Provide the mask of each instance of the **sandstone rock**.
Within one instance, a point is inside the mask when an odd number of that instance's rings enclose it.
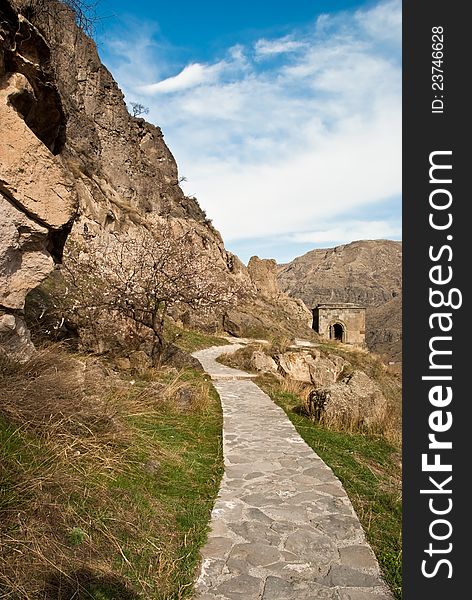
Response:
[[[130,368],[134,370],[139,372],[143,371],[151,366],[151,359],[144,351],[140,350],[130,353],[129,357]]]
[[[212,265],[218,263],[229,282],[241,285],[237,310],[225,316],[225,330],[232,335],[254,337],[278,332],[306,337],[311,315],[303,304],[281,294],[277,287],[275,262],[253,259],[248,270],[236,256],[226,250],[221,237],[193,197],[186,196],[180,186],[177,165],[165,142],[160,128],[129,114],[123,94],[109,72],[100,61],[95,44],[77,25],[74,13],[63,2],[48,0],[48,11],[28,11],[31,23],[20,12],[27,2],[6,0],[0,5],[0,76],[2,83],[0,107],[0,191],[16,211],[13,225],[22,235],[21,242],[14,246],[14,230],[10,231],[4,254],[13,251],[16,257],[9,264],[0,254],[0,282],[15,308],[15,314],[19,317],[25,294],[40,281],[52,266],[51,256],[60,264],[64,244],[119,234],[135,238],[144,233],[159,235],[164,223],[170,224],[176,235],[191,233],[191,242],[204,251]],[[189,322],[214,330],[222,325],[224,308],[215,311],[210,320],[192,310]],[[23,275],[3,277],[2,270],[17,270],[33,260],[37,263]],[[78,329],[82,341],[87,335],[84,327]],[[24,240],[28,228],[29,241]],[[106,345],[97,340],[98,347]]]
[[[312,383],[317,387],[324,387],[336,382],[344,367],[348,362],[341,357],[330,353],[328,357],[324,356],[318,351],[311,351],[311,354],[315,356],[315,362],[310,368],[310,372]]]
[[[251,279],[257,290],[260,295],[270,298],[276,298],[281,294],[277,280],[277,265],[275,260],[271,259],[260,259],[256,256],[253,256],[249,261],[247,268]]]
[[[328,357],[323,356],[319,350],[314,349],[309,351],[291,351],[281,354],[278,359],[279,367],[279,371],[285,376],[295,380],[307,383],[311,383],[318,387],[329,385],[335,382],[342,371],[346,361],[340,357],[332,354]]]
[[[33,348],[23,317],[23,312],[26,295],[42,281],[54,268],[53,257],[60,256],[67,226],[73,217],[77,207],[77,198],[72,179],[57,153],[65,118],[59,98],[51,79],[48,47],[40,33],[8,5],[8,12],[0,27],[0,304],[14,316],[15,330],[8,335],[3,331],[1,343],[9,352],[18,356],[30,354]]]
[[[251,364],[253,368],[257,371],[264,372],[277,372],[277,364],[272,357],[268,356],[263,351],[257,350],[252,353],[251,360]]]
[[[257,317],[241,310],[235,309],[225,314],[223,320],[223,327],[226,332],[236,337],[257,337],[263,333],[264,329],[264,325],[261,320]]]
[[[0,315],[0,351],[6,352],[7,355],[12,357],[21,362],[28,360],[32,355],[34,351],[29,332],[22,318],[9,313]]]
[[[287,352],[279,356],[278,362],[279,366],[279,371],[285,376],[298,381],[308,383],[312,383],[311,373],[310,368],[315,367],[315,359],[307,352],[297,352]]]
[[[51,256],[46,250],[49,234],[48,229],[29,218],[15,207],[4,195],[0,193],[0,304],[5,307],[16,310],[23,310],[25,299],[28,292],[39,284],[55,267]]]
[[[24,75],[19,73],[6,74],[0,81],[0,121],[2,125],[2,134],[0,138],[0,189],[6,197],[10,199],[27,215],[32,219],[51,228],[59,228],[66,224],[75,212],[77,199],[73,183],[60,158],[53,154],[27,125],[22,116],[11,104],[13,98],[22,94],[28,94],[34,97],[33,89]]]
[[[131,362],[129,358],[125,357],[117,357],[113,360],[115,365],[118,370],[126,371],[130,369],[131,369]]]
[[[387,415],[387,401],[376,382],[369,377],[362,371],[356,370],[350,375],[326,388],[319,388],[311,392],[308,400],[311,407],[310,411],[314,416],[323,418],[328,422],[334,422],[340,425],[347,426],[351,425],[363,427],[367,429],[374,428],[384,422]]]
[[[0,334],[9,334],[15,330],[16,324],[16,320],[14,315],[10,314],[5,314],[0,316]]]
[[[172,344],[168,344],[165,348],[162,358],[163,363],[174,367],[180,369],[190,368],[199,371],[203,371],[203,368],[200,362],[190,354]]]

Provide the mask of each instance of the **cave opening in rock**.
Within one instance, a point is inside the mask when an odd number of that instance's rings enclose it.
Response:
[[[338,341],[343,342],[345,341],[345,333],[343,325],[340,323],[335,323],[331,326],[330,331],[330,338]]]

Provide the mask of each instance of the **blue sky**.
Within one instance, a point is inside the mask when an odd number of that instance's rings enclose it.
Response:
[[[96,33],[100,54],[124,92],[128,102],[138,101],[150,108],[147,118],[162,127],[166,140],[177,161],[186,194],[195,195],[222,234],[227,247],[246,261],[253,254],[285,262],[315,247],[327,247],[359,239],[401,239],[401,0],[362,3],[349,1],[248,2],[224,3],[212,1],[163,3],[146,1],[133,4],[119,0],[101,0],[97,11],[103,17]]]

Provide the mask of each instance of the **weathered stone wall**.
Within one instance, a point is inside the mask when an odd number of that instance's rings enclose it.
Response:
[[[340,324],[343,328],[343,343],[364,347],[365,343],[365,308],[341,304],[323,305],[319,305],[314,310],[314,321],[317,325],[316,329],[321,336],[326,339],[334,339],[332,328],[335,324]]]

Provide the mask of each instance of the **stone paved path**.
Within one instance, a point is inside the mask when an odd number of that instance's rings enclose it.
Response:
[[[240,346],[215,347],[194,353],[212,379],[221,399],[224,418],[224,446],[225,474],[212,514],[210,535],[202,553],[202,565],[196,588],[196,600],[391,600],[392,596],[381,579],[378,566],[349,500],[339,481],[325,464],[301,438],[283,411],[251,381],[248,374],[214,362],[220,354],[236,350]]]

